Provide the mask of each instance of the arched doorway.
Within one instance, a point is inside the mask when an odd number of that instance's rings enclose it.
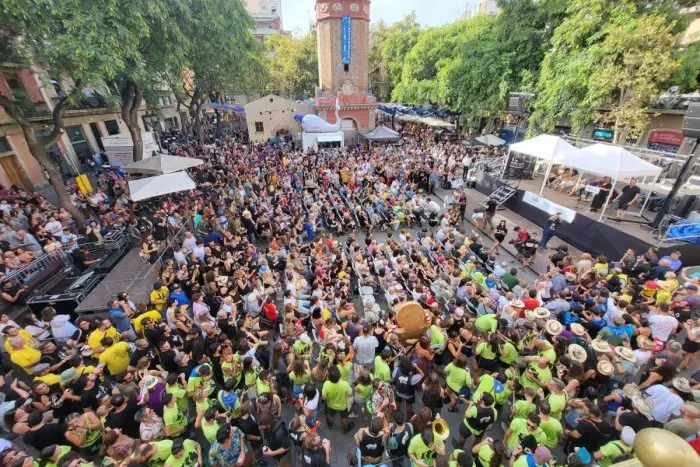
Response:
[[[358,127],[357,123],[354,119],[350,118],[344,118],[341,122],[341,130],[344,134],[345,146],[357,144],[358,136]]]

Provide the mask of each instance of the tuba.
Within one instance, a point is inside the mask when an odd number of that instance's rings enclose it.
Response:
[[[445,420],[441,418],[436,420],[432,423],[434,438],[437,441],[443,442],[448,439],[450,434],[449,427]]]

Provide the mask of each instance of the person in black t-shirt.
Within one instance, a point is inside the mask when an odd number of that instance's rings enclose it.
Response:
[[[44,420],[43,415],[40,411],[33,411],[28,415],[27,422],[30,430],[24,434],[23,439],[24,444],[31,446],[38,451],[40,451],[48,446],[55,445],[62,445],[67,444],[65,437],[65,427],[59,423],[48,423]]]
[[[158,358],[158,354],[155,348],[149,344],[149,342],[145,339],[138,339],[135,343],[136,348],[131,355],[130,362],[130,367],[136,368],[139,360],[144,357],[148,358],[150,362],[148,369],[155,369],[156,365],[160,363]]]
[[[271,457],[281,464],[291,463],[291,458],[290,453],[291,443],[286,425],[282,419],[274,420],[272,415],[268,413],[264,413],[259,417],[258,425],[263,434],[265,445],[262,452],[264,456]]]
[[[81,248],[74,250],[71,254],[72,259],[75,266],[80,272],[84,272],[91,265],[97,263],[102,260],[102,257],[90,260],[87,259],[87,255],[90,251],[86,248],[82,247]]]
[[[301,459],[303,467],[326,467],[330,465],[330,441],[326,439],[322,439],[317,433],[308,433],[304,438],[302,444],[302,450]]]
[[[624,187],[620,195],[617,200],[618,204],[617,215],[617,219],[622,219],[627,210],[630,204],[634,204],[639,197],[641,193],[641,189],[637,185],[637,181],[635,178],[631,178],[629,184]]]
[[[107,416],[105,426],[112,428],[120,428],[124,434],[136,439],[140,438],[139,429],[139,424],[135,422],[135,415],[139,408],[135,399],[128,399],[120,394],[113,394],[110,401],[113,410]]]
[[[602,413],[598,407],[591,404],[587,406],[588,417],[580,420],[575,430],[566,430],[566,434],[572,439],[574,445],[578,447],[585,447],[590,452],[594,452],[599,450],[601,446],[605,444],[613,438],[614,431],[612,426],[606,421],[602,419]]]
[[[250,414],[252,405],[249,401],[245,401],[240,405],[239,410],[240,415],[237,419],[233,420],[235,425],[243,432],[246,438],[250,443],[257,458],[261,458],[263,442],[262,435],[258,424],[254,418]]]

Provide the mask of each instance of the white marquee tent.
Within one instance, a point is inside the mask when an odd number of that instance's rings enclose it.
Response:
[[[541,160],[552,161],[556,163],[566,163],[562,161],[576,154],[578,150],[566,141],[559,137],[553,135],[543,134],[521,142],[510,145],[509,150],[534,157]]]
[[[172,173],[139,179],[128,182],[131,199],[136,202],[142,200],[159,196],[166,194],[195,189],[197,184],[188,176],[186,172],[176,172]]]
[[[177,172],[192,167],[198,166],[204,163],[204,160],[195,158],[176,156],[165,154],[158,154],[158,155],[136,162],[131,163],[123,166],[123,170],[130,172],[138,172],[156,174],[167,174]]]
[[[661,172],[663,168],[644,160],[633,154],[620,146],[615,146],[604,144],[595,144],[581,149],[577,153],[562,163],[570,167],[578,169],[579,171],[609,176],[616,179],[650,176],[658,176]]]

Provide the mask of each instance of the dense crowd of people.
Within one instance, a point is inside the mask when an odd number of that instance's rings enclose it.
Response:
[[[505,222],[494,225],[495,202],[468,214],[475,226],[466,223],[467,191],[458,187],[476,161],[471,148],[407,132],[402,146],[325,150],[307,155],[283,145],[243,145],[227,139],[208,145],[187,142],[173,151],[176,155],[204,158],[205,164],[190,170],[198,189],[138,205],[130,201],[124,175],[117,172],[102,173],[96,191],[86,196],[76,191],[71,199],[89,220],[82,226],[40,196],[14,189],[0,202],[2,267],[8,277],[42,254],[65,250],[82,270],[95,261],[81,246],[85,241],[100,243],[109,230],[126,229],[143,259],[159,267],[148,301],[135,302],[126,291],[113,297],[104,316],[70,317],[48,307],[40,315],[0,316],[3,362],[1,420],[6,436],[0,447],[0,466],[138,466],[365,465],[479,467],[607,466],[633,455],[634,435],[646,427],[661,427],[697,444],[700,416],[697,352],[700,347],[700,281],[681,283],[677,275],[682,265],[679,253],[660,258],[656,250],[628,253],[618,261],[586,254],[574,258],[564,246],[554,249],[548,270],[531,283],[498,255],[504,241],[514,242],[526,267],[539,246],[523,227],[509,233]],[[4,276],[1,297],[7,304],[22,304],[27,290]],[[397,311],[405,301],[417,302],[422,310],[414,328],[399,320]],[[340,429],[357,448],[342,453],[323,435]],[[480,231],[493,232],[496,243],[485,247]],[[456,411],[462,418],[457,425],[446,422]]]

